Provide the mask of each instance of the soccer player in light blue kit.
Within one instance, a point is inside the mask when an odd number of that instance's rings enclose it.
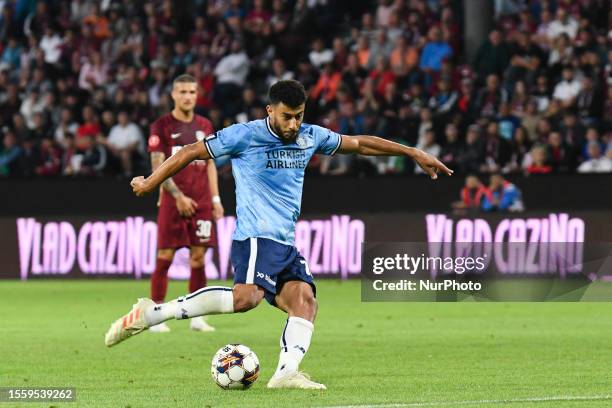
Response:
[[[110,347],[152,326],[173,318],[183,319],[212,314],[244,312],[256,307],[264,297],[270,303],[289,315],[280,339],[281,350],[277,370],[267,384],[268,388],[326,389],[325,385],[310,380],[298,367],[310,345],[317,309],[315,284],[306,262],[294,246],[295,223],[299,218],[305,167],[315,153],[330,155],[341,153],[372,155],[410,156],[432,179],[436,179],[438,171],[451,176],[452,171],[434,157],[422,151],[372,136],[345,136],[319,126],[302,123],[307,93],[299,82],[292,80],[278,81],[270,89],[267,119],[232,125],[206,137],[203,141],[186,146],[169,158],[147,178],[135,177],[131,183],[134,193],[138,196],[155,191],[161,183],[195,160],[230,156],[236,185],[237,207],[237,225],[233,235],[231,259],[235,274],[233,287],[207,287],[159,306],[149,299],[139,299],[130,312],[113,323],[105,336],[105,344]]]

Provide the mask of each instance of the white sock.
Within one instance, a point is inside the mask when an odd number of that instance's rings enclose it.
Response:
[[[234,313],[233,302],[233,292],[231,288],[215,286],[201,288],[195,292],[163,304],[159,304],[149,310],[145,311],[145,319],[148,325],[152,326],[173,318],[180,319],[184,319],[206,315],[230,313]]]
[[[308,320],[298,317],[291,316],[287,320],[286,325],[280,340],[281,350],[279,358],[279,362],[274,377],[280,377],[297,370],[309,347],[314,329],[314,325]]]

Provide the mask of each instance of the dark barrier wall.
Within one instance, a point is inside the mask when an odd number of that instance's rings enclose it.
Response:
[[[308,262],[310,270],[314,275],[347,278],[358,275],[361,270],[361,257],[362,243],[389,242],[533,242],[537,243],[560,242],[566,244],[612,242],[612,211],[577,211],[559,212],[532,211],[519,214],[495,214],[472,217],[453,216],[446,213],[409,212],[376,214],[359,212],[341,213],[328,213],[303,217],[296,225],[296,246]],[[115,277],[138,278],[147,277],[154,270],[157,228],[153,219],[137,215],[127,216],[80,215],[67,216],[0,217],[0,262],[0,278],[27,279],[44,277],[57,278],[65,277],[76,278]],[[217,222],[218,249],[206,253],[206,272],[209,277],[225,279],[231,275],[229,257],[235,220],[232,215]],[[187,250],[180,250],[169,272],[172,278],[186,278],[189,274]]]
[[[303,197],[303,214],[357,212],[416,211],[448,211],[451,202],[458,199],[463,180],[461,176],[443,177],[434,182],[424,177],[386,177],[379,178],[307,177]],[[151,215],[155,213],[156,194],[142,198],[133,197],[128,181],[102,179],[104,180],[0,180],[0,216],[135,214]],[[547,175],[510,178],[522,191],[527,210],[607,210],[612,208],[612,175]],[[230,214],[234,212],[235,203],[233,179],[220,181],[221,193],[226,210]]]

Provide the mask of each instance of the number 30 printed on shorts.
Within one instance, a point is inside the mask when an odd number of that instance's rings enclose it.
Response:
[[[197,225],[197,229],[195,233],[196,235],[200,240],[202,242],[208,241],[210,239],[212,226],[212,222],[208,220],[198,220],[196,221]]]

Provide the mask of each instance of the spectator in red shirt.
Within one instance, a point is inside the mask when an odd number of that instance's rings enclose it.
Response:
[[[468,175],[465,180],[465,185],[462,189],[460,195],[460,201],[453,202],[451,205],[455,210],[476,210],[480,209],[482,197],[486,192],[486,186],[481,182],[477,176],[473,175]]]
[[[541,146],[536,146],[532,148],[531,153],[532,162],[526,169],[527,174],[547,174],[552,172],[552,167],[546,163],[547,161],[547,157],[545,148]]]
[[[100,135],[100,126],[93,110],[90,106],[85,106],[82,112],[83,118],[83,122],[78,128],[76,134],[78,140],[85,137],[90,136],[95,139]]]
[[[376,92],[379,97],[384,97],[385,90],[388,83],[391,83],[395,81],[395,76],[393,72],[389,69],[388,58],[380,56],[376,61],[375,68],[371,71],[369,76],[374,80]]]

